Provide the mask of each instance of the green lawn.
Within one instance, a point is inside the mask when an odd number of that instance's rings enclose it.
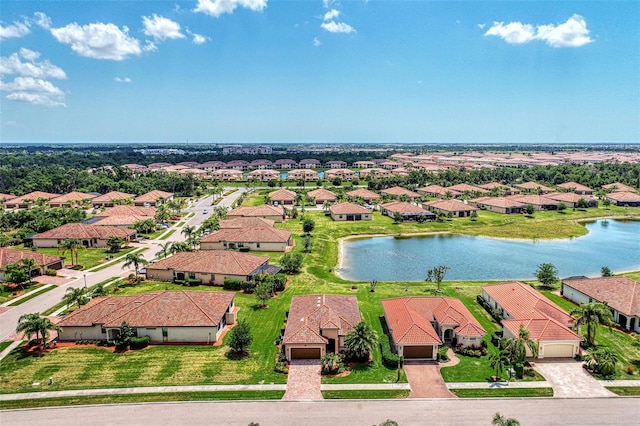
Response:
[[[3,342],[0,342],[0,352],[1,352],[13,343],[12,341],[7,341]]]
[[[410,392],[409,390],[339,390],[335,391],[322,391],[323,398],[326,399],[400,399],[407,398]]]
[[[616,394],[620,396],[640,396],[640,387],[607,387],[605,388]]]
[[[13,307],[18,306],[30,300],[43,294],[56,288],[56,286],[51,286],[44,288],[40,288],[43,286],[39,286],[33,290],[28,292],[26,296],[9,305]]]
[[[511,398],[534,397],[553,397],[553,388],[491,388],[489,389],[450,389],[450,391],[460,398]]]
[[[0,282],[0,303],[4,303],[18,296],[19,296],[18,291],[20,290],[11,289],[7,286],[5,282]],[[38,289],[43,286],[43,284],[35,282],[32,282],[30,285],[24,284],[26,292],[38,291]]]
[[[97,266],[117,257],[123,256],[135,249],[135,247],[129,247],[123,249],[116,253],[109,252],[109,249],[97,248],[87,248],[78,250],[78,256],[80,265],[82,265],[84,270]],[[56,256],[64,256],[66,265],[70,265],[75,263],[75,254],[74,257],[74,262],[71,261],[71,255],[68,251],[63,255],[61,251],[57,248],[38,248],[37,252],[43,253],[49,255]]]

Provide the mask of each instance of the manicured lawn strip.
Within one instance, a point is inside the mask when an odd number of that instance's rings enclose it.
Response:
[[[121,257],[137,248],[135,247],[122,248],[123,249],[116,253],[109,252],[109,250],[104,248],[87,248],[78,250],[79,262],[85,270],[98,266],[105,262],[105,258],[110,255],[111,259],[106,263],[118,257]],[[38,252],[53,256],[62,256],[61,251],[57,248],[38,248],[37,251]],[[71,254],[68,250],[64,255],[65,259],[65,263],[68,265],[72,264],[70,258]]]
[[[489,389],[450,389],[450,391],[460,398],[500,398],[504,397],[509,398],[534,397],[553,397],[553,388],[513,388],[509,389],[501,388],[491,388]]]
[[[165,234],[158,238],[160,240],[165,240],[171,236],[172,234],[176,232],[176,229],[171,229]]]
[[[7,341],[3,342],[0,342],[0,352],[1,352],[13,343],[12,341]]]
[[[640,396],[640,387],[607,387],[605,388],[616,394],[620,396]]]
[[[20,305],[30,300],[47,292],[56,288],[55,284],[54,286],[47,287],[43,289],[40,288],[36,290],[30,292],[27,296],[20,299],[14,303],[10,304],[9,306],[15,307]]]
[[[284,391],[220,391],[218,392],[154,393],[144,394],[133,394],[111,395],[67,397],[25,400],[7,401],[0,401],[0,409],[4,410],[15,409],[23,409],[45,407],[87,405],[104,404],[118,404],[148,402],[195,401],[220,400],[280,400],[284,394]]]
[[[11,289],[6,284],[6,282],[2,282],[0,285],[0,303],[4,303],[9,301],[13,299],[13,298],[9,296],[19,290]],[[25,290],[29,292],[35,291],[39,288],[43,286],[43,284],[33,281],[28,287],[25,282],[26,289]]]
[[[51,315],[51,314],[64,306],[66,306],[66,302],[62,301],[47,310],[42,313],[44,315]],[[95,285],[88,288],[89,292],[90,291],[99,285],[105,285],[111,282],[119,280],[122,280],[122,278],[110,278],[108,279],[103,281]]]
[[[322,391],[323,398],[326,399],[403,399],[408,397],[410,390],[333,390],[331,391]]]

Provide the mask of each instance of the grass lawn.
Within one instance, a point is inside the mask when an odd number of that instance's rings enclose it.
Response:
[[[607,387],[605,388],[616,394],[620,396],[640,396],[640,387]]]
[[[0,285],[0,303],[4,303],[18,296],[17,289],[12,289],[7,286],[5,282],[1,282]],[[32,284],[28,285],[25,282],[25,291],[29,292],[35,291],[44,285],[36,282],[32,282]]]
[[[169,238],[172,234],[176,232],[177,229],[172,229],[167,232],[163,236],[158,239],[161,240],[165,240]]]
[[[84,270],[97,266],[109,261],[105,258],[109,257],[113,259],[117,257],[123,256],[135,249],[135,247],[127,247],[129,248],[124,248],[116,253],[109,252],[109,250],[105,248],[87,248],[78,250],[79,263],[82,265]],[[38,248],[37,251],[38,252],[53,256],[63,256],[61,251],[57,248]],[[67,251],[64,255],[66,266],[75,263],[71,261],[71,254]]]
[[[284,394],[284,391],[221,391],[219,392],[153,393],[145,394],[133,394],[111,395],[67,397],[37,399],[10,401],[0,401],[0,410],[20,409],[61,406],[70,406],[100,404],[117,404],[151,402],[197,401],[218,400],[280,400]]]
[[[534,397],[553,397],[553,388],[513,388],[509,389],[503,388],[492,388],[490,389],[450,389],[450,391],[460,398],[496,398],[500,397],[511,398]]]
[[[402,399],[407,398],[410,392],[409,390],[341,390],[335,391],[322,391],[323,398],[326,399]]]
[[[0,352],[1,352],[13,343],[12,341],[7,341],[3,342],[0,342]]]
[[[9,306],[15,307],[20,305],[26,302],[47,292],[56,288],[56,286],[51,286],[44,288],[39,288],[42,286],[38,286],[38,288],[36,288],[32,291],[29,292],[27,296],[20,299],[14,303],[10,304]]]

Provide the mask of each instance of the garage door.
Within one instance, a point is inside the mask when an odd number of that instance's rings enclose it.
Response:
[[[548,344],[544,346],[544,352],[543,354],[544,358],[557,358],[561,357],[565,358],[569,358],[573,357],[573,350],[574,346],[570,344]]]
[[[291,348],[291,359],[320,359],[321,355],[320,356],[321,352],[320,348]]]
[[[429,345],[430,346],[403,346],[403,354],[404,358],[427,358],[431,359],[433,355],[433,346]]]

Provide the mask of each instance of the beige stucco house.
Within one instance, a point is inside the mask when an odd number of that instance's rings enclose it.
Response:
[[[291,231],[275,228],[271,226],[256,226],[245,228],[233,228],[221,229],[206,236],[201,240],[200,245],[201,250],[247,249],[253,251],[284,252],[293,246],[293,239]]]
[[[162,204],[166,203],[174,198],[174,194],[169,192],[158,190],[152,190],[135,198],[133,201],[135,206],[144,207],[155,207]]]
[[[344,203],[334,204],[329,207],[329,211],[332,219],[335,221],[349,221],[372,220],[373,213],[369,209],[354,203],[346,202]]]
[[[34,235],[30,237],[33,247],[40,248],[57,248],[66,239],[77,239],[84,247],[91,248],[108,248],[107,241],[110,237],[122,237],[125,242],[132,242],[136,237],[136,231],[132,229],[125,229],[112,226],[101,226],[78,223],[69,223],[45,232]]]
[[[9,248],[0,248],[0,280],[6,280],[5,270],[8,265],[19,262],[23,259],[30,259],[34,260],[36,267],[29,272],[31,276],[41,275],[45,273],[47,269],[51,269],[56,270],[64,268],[64,257],[47,255],[45,254],[31,251],[17,250]]]
[[[258,217],[274,221],[278,223],[284,221],[285,214],[283,206],[261,205],[259,206],[243,206],[232,210],[227,213],[227,218],[231,219],[238,217]]]

